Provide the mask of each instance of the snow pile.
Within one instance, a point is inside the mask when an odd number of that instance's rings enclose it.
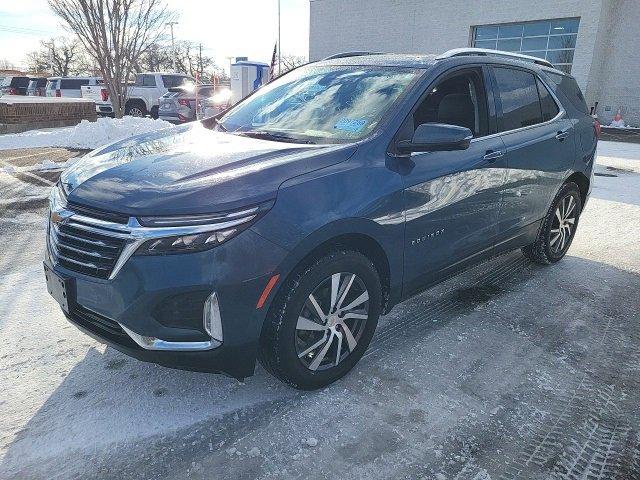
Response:
[[[105,118],[99,118],[95,123],[84,120],[78,125],[71,127],[30,131],[18,134],[0,135],[0,150],[26,148],[51,147],[60,147],[84,149],[94,149],[106,144],[114,142],[139,134],[146,133],[173,126],[169,123],[161,120],[128,116],[121,119]]]

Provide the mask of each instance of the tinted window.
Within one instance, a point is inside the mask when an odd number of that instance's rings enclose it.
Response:
[[[165,88],[170,88],[177,87],[190,82],[195,82],[191,78],[183,76],[171,75],[163,75],[162,78]]]
[[[90,84],[88,79],[62,79],[61,82],[61,89],[79,90],[81,86]]]
[[[543,120],[546,121],[553,119],[559,112],[559,108],[556,103],[552,96],[544,84],[540,80],[536,78],[540,99],[540,104],[541,104]]]
[[[50,90],[55,90],[59,88],[58,86],[60,81],[59,79],[55,79],[53,80],[49,80],[47,84],[47,89]]]
[[[590,113],[584,97],[576,81],[573,77],[558,74],[546,71],[548,72],[545,72],[548,76],[559,88],[562,92],[569,100],[575,108],[584,113]]]
[[[502,124],[502,131],[507,131],[536,124],[542,122],[542,115],[535,77],[533,74],[519,70],[504,68],[495,68],[494,70],[503,113]]]
[[[11,87],[20,88],[24,88],[28,86],[30,79],[27,77],[12,77],[10,84]]]

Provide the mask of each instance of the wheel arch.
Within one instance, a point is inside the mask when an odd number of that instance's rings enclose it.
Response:
[[[356,251],[364,255],[371,260],[379,274],[383,291],[383,312],[387,313],[399,299],[401,291],[401,274],[402,256],[396,259],[390,251],[390,245],[385,246],[384,241],[377,232],[381,227],[371,220],[359,219],[352,219],[334,222],[309,235],[296,246],[278,268],[278,272],[285,272],[285,276],[278,284],[278,289],[274,292],[271,303],[280,292],[281,288],[293,275],[329,252],[336,249],[347,249]]]
[[[145,100],[141,98],[135,97],[132,98],[127,98],[126,102],[125,103],[125,109],[132,105],[138,105],[144,108],[148,114],[149,110]]]
[[[584,173],[580,172],[575,172],[566,179],[564,183],[572,182],[578,185],[580,192],[581,200],[583,206],[586,202],[590,185],[590,181],[588,177]]]

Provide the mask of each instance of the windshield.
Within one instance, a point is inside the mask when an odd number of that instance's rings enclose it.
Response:
[[[364,138],[372,131],[399,96],[418,75],[418,71],[411,69],[372,67],[328,67],[306,66],[293,71],[265,86],[220,118],[221,127],[229,132],[273,134],[294,138],[329,142],[352,141]]]

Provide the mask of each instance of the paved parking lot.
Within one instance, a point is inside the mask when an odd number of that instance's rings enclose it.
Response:
[[[552,268],[530,264],[517,251],[489,261],[403,304],[382,319],[368,353],[350,375],[322,391],[302,393],[283,386],[261,370],[243,384],[221,376],[171,370],[133,360],[88,338],[67,322],[47,294],[41,269],[47,190],[60,171],[50,166],[46,172],[36,168],[48,161],[62,161],[81,154],[60,149],[0,152],[0,333],[0,479],[58,478],[225,479],[281,478],[498,479],[639,479],[640,467],[640,145],[600,143],[596,185],[567,258]]]

